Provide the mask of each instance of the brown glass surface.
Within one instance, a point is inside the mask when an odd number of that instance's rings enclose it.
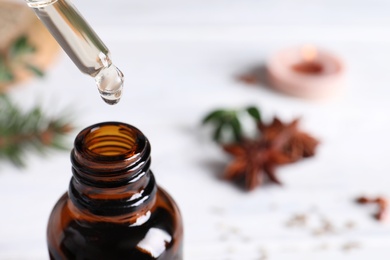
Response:
[[[81,132],[75,140],[75,147],[71,154],[73,175],[71,180],[68,193],[64,194],[55,206],[49,220],[47,234],[49,254],[51,259],[134,259],[138,260],[157,259],[182,260],[182,237],[183,231],[181,218],[178,208],[170,196],[155,184],[153,173],[149,170],[150,160],[150,146],[147,140],[140,131],[131,126],[120,123],[110,122],[89,127]]]

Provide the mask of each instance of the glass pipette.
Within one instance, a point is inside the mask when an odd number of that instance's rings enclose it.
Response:
[[[95,79],[100,95],[105,102],[112,105],[118,103],[121,97],[124,80],[123,73],[111,62],[109,50],[94,31],[84,19],[72,3],[68,0],[26,0],[27,4],[33,9],[38,17],[45,25],[54,37],[81,72],[89,75]]]

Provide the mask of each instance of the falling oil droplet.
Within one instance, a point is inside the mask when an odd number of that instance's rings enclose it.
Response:
[[[122,95],[122,91],[124,82],[124,77],[122,72],[115,66],[112,64],[104,68],[96,75],[95,80],[100,94],[102,99],[108,104],[113,105],[118,103]]]

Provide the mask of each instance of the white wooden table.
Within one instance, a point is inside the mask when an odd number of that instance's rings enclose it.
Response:
[[[356,206],[352,199],[365,193],[390,195],[390,102],[390,27],[389,2],[385,0],[326,0],[275,0],[271,1],[231,0],[187,0],[141,1],[129,0],[87,1],[77,0],[76,4],[111,50],[113,60],[127,77],[123,100],[116,106],[110,108],[101,101],[92,79],[80,73],[63,53],[45,79],[34,81],[14,89],[10,94],[14,100],[26,109],[39,101],[52,114],[70,105],[77,116],[78,130],[93,123],[111,120],[123,121],[135,125],[147,135],[152,144],[152,168],[159,184],[171,193],[181,208],[185,226],[185,260],[272,259],[390,259],[390,223],[376,223],[370,216],[372,208]],[[211,109],[222,106],[238,107],[256,103],[261,108],[264,118],[270,120],[275,114],[287,121],[302,115],[302,127],[322,140],[316,157],[294,165],[281,168],[277,171],[285,186],[267,185],[250,193],[244,193],[229,183],[220,181],[216,176],[228,161],[227,157],[207,138],[199,123],[203,115]],[[28,167],[22,171],[5,164],[0,165],[0,259],[47,259],[45,235],[46,223],[53,205],[66,189],[71,176],[69,154],[56,152],[46,157],[28,156]],[[325,102],[309,102],[285,96],[262,87],[249,87],[235,80],[235,76],[253,65],[261,64],[274,52],[280,48],[310,43],[332,50],[344,58],[348,66],[348,82],[346,90],[339,98]],[[307,225],[300,227],[286,227],[286,223],[296,214],[305,214],[308,219]],[[328,219],[335,227],[335,233],[315,234],[323,219]]]

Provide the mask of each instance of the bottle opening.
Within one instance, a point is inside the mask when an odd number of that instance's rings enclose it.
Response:
[[[75,147],[79,148],[79,150],[84,151],[90,156],[99,158],[102,160],[121,160],[131,158],[142,151],[145,138],[139,130],[129,125],[112,122],[108,122],[95,125],[84,130],[80,134],[76,139],[75,143]]]

